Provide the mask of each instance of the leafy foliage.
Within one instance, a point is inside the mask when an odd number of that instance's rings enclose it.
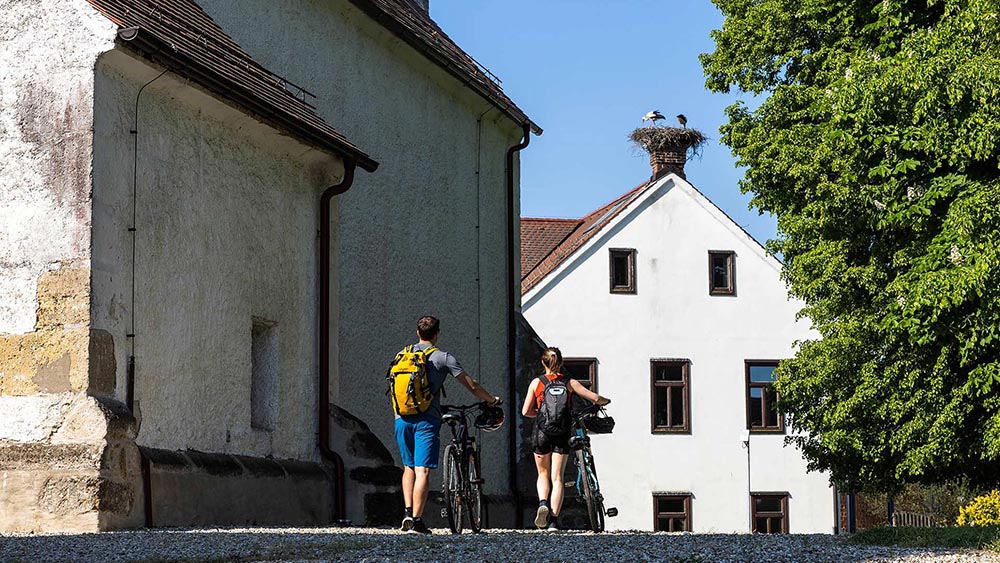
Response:
[[[753,196],[751,206],[777,215],[779,236],[768,245],[785,258],[784,274],[792,295],[805,301],[804,311],[821,337],[801,343],[795,357],[781,364],[777,384],[781,408],[805,435],[794,437],[814,469],[829,470],[838,484],[857,490],[895,492],[905,483],[965,478],[975,485],[1000,480],[1000,176],[1000,19],[996,0],[714,0],[725,16],[723,28],[714,32],[715,52],[701,56],[709,88],[722,93],[734,89],[767,96],[756,110],[739,103],[728,108],[729,122],[721,128],[722,139],[748,170],[740,188]]]
[[[958,526],[1000,526],[1000,490],[994,490],[989,493],[978,497],[974,499],[968,505],[961,508],[957,520]]]

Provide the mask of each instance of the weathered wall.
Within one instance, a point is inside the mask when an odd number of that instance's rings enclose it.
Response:
[[[145,89],[139,102],[136,201],[135,295],[131,291],[132,259],[131,248],[133,124],[137,90],[160,71],[118,50],[103,55],[96,68],[94,175],[94,259],[92,325],[114,338],[119,397],[125,398],[128,334],[134,319],[136,412],[140,422],[138,443],[145,447],[309,460],[316,459],[316,341],[318,199],[323,189],[337,182],[344,171],[339,159],[312,150],[168,73]],[[262,402],[277,401],[271,430],[251,427],[251,394],[252,330],[256,319],[264,319],[276,331],[276,396]]]
[[[111,396],[115,377],[107,335],[90,324],[93,74],[97,56],[114,45],[115,27],[82,0],[1,0],[0,7],[0,141],[0,289],[0,473],[0,530],[41,531],[88,531],[141,524],[141,504],[136,496],[139,479],[134,421],[117,401],[86,395]]]
[[[0,395],[26,395],[87,390],[88,386],[88,326],[90,267],[90,219],[93,64],[99,53],[111,47],[115,29],[82,0],[61,3],[54,0],[4,1],[0,1],[3,26],[0,50],[0,158],[4,169],[0,177],[0,300]]]
[[[476,118],[492,106],[343,0],[292,0],[281,2],[234,0],[201,0],[206,11],[260,62],[317,95],[318,113],[381,163],[375,174],[359,173],[353,189],[341,198],[338,250],[339,296],[338,340],[333,348],[339,370],[331,386],[334,402],[368,424],[373,435],[399,460],[392,436],[392,416],[381,386],[388,360],[403,346],[414,339],[415,322],[422,314],[434,314],[442,320],[441,346],[457,356],[466,369],[496,393],[504,395],[509,371],[506,365],[505,230],[504,154],[520,137],[520,128],[494,110],[484,114],[480,139]],[[483,437],[489,455],[484,464],[488,493],[507,492],[507,429]],[[361,522],[364,509],[363,487],[349,485],[349,518]],[[333,425],[336,448],[345,452],[351,432],[341,432]],[[451,383],[451,400],[465,400],[468,395]],[[481,166],[480,189],[477,196],[477,161]]]
[[[807,321],[795,321],[800,303],[789,300],[780,276],[780,264],[711,203],[684,181],[670,174],[524,297],[524,315],[549,346],[559,346],[565,357],[597,357],[599,393],[613,399],[608,411],[618,422],[612,435],[592,436],[606,506],[619,508],[619,517],[607,519],[609,529],[653,529],[652,493],[683,491],[693,494],[691,517],[695,531],[744,531],[748,530],[747,455],[739,436],[746,427],[745,359],[783,359],[793,354],[793,342],[812,336]],[[833,528],[833,498],[827,474],[806,472],[806,463],[797,449],[783,446],[785,436],[754,434],[751,438],[751,486],[754,491],[789,491],[790,529],[797,533],[829,533]],[[690,359],[690,434],[651,434],[650,360],[656,358]],[[708,295],[708,250],[736,251],[736,297]],[[636,248],[636,294],[609,294],[608,248]]]

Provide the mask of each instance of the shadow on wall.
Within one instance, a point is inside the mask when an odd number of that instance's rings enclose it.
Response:
[[[347,490],[348,516],[363,514],[364,521],[354,523],[373,526],[398,524],[403,512],[401,485],[402,468],[396,466],[392,453],[379,439],[365,422],[341,407],[330,403],[330,422],[334,430],[331,434],[333,442],[332,447],[343,456],[348,483]]]

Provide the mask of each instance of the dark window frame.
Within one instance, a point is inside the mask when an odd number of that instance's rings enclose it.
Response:
[[[690,378],[690,360],[682,358],[652,358],[650,362],[650,380],[651,384],[650,393],[650,421],[652,434],[691,434]],[[656,391],[657,387],[681,387],[683,406],[683,427],[656,426]],[[656,381],[656,368],[661,365],[681,365],[683,374],[681,382]],[[668,393],[667,407],[669,420],[672,408]]]
[[[787,491],[769,492],[751,492],[750,497],[750,507],[752,526],[751,533],[776,533],[789,534],[789,500],[790,496]],[[781,508],[781,512],[766,512],[758,513],[756,506],[756,499],[766,497],[775,497],[780,498]],[[758,517],[768,518],[768,532],[756,532],[756,521]],[[771,518],[781,517],[781,529],[777,531],[771,531]]]
[[[709,295],[719,295],[736,296],[736,272],[735,259],[736,255],[735,251],[721,250],[708,250],[708,273]],[[714,283],[713,258],[719,255],[728,257],[728,274],[729,286],[724,288],[717,288]]]
[[[652,497],[653,507],[653,531],[680,532],[686,531],[689,532],[693,530],[692,521],[692,502],[693,495],[689,492],[664,492],[662,493],[653,493]],[[659,512],[658,500],[665,499],[682,499],[684,503],[684,513]],[[661,517],[671,519],[670,526],[673,526],[673,519],[678,518],[684,518],[685,522],[685,529],[681,530],[663,530],[659,529],[659,521]]]
[[[768,387],[773,387],[773,383],[751,382],[750,369],[754,366],[778,367],[780,360],[754,359],[744,360],[745,368],[745,381],[746,427],[750,433],[759,434],[786,434],[786,428],[783,414],[779,411],[777,415],[777,426],[767,426],[766,415],[768,405],[767,396]],[[751,423],[751,392],[753,388],[762,388],[761,415],[764,426],[754,428]],[[779,399],[778,393],[774,391],[775,402]]]
[[[569,363],[588,363],[589,365],[590,378],[589,379],[590,387],[587,387],[590,391],[597,392],[598,384],[598,359],[595,357],[568,357],[563,359],[563,364],[564,366]],[[586,387],[587,386],[585,382],[577,379]]]
[[[632,248],[611,248],[609,251],[609,283],[610,293],[617,294],[633,294],[637,293],[636,272],[636,249]],[[625,254],[627,258],[628,270],[627,274],[628,284],[623,286],[615,285],[615,268],[614,264],[616,256]]]

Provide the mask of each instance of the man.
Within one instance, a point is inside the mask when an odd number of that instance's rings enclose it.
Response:
[[[476,397],[493,405],[500,404],[500,398],[490,393],[468,374],[463,369],[454,356],[441,350],[434,350],[428,358],[427,373],[433,395],[431,407],[423,414],[396,416],[395,433],[404,467],[402,482],[405,512],[401,527],[403,531],[413,531],[426,534],[431,533],[423,521],[422,516],[428,496],[430,471],[437,466],[440,455],[440,437],[441,417],[440,394],[448,374],[453,376]],[[436,346],[440,331],[439,320],[432,316],[424,316],[417,322],[417,335],[420,342],[413,347],[416,351]]]

